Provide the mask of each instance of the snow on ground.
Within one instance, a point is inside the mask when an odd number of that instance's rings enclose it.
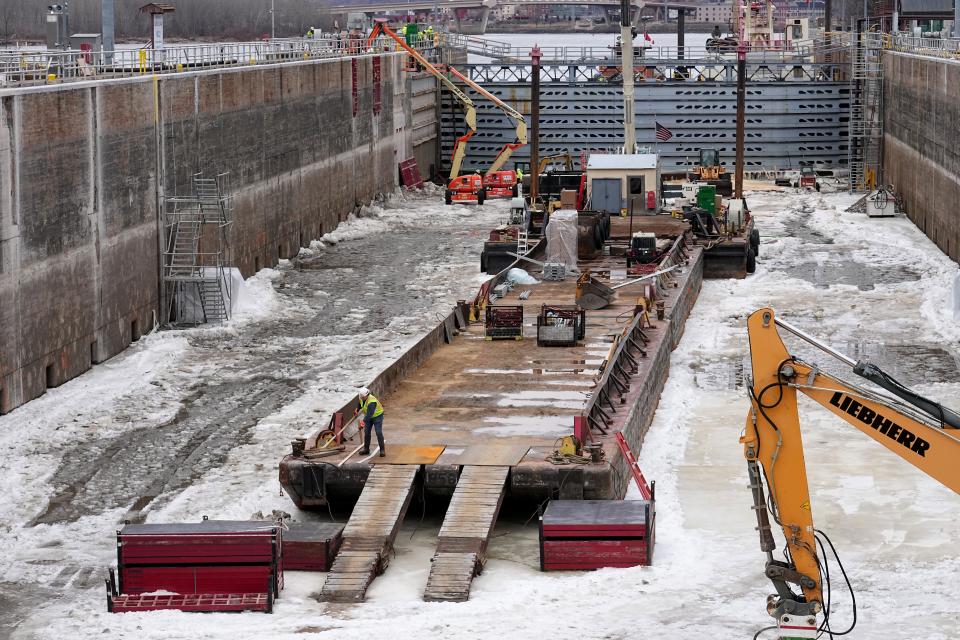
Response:
[[[335,287],[311,288],[311,273],[290,271],[273,281],[281,304],[272,320],[250,321],[198,340],[193,332],[152,334],[123,355],[0,420],[4,493],[0,503],[7,563],[0,606],[22,618],[14,638],[366,638],[387,633],[396,638],[493,638],[514,637],[671,639],[701,637],[749,638],[768,622],[763,605],[771,588],[765,581],[738,437],[748,407],[742,383],[749,372],[744,318],[759,306],[772,305],[780,315],[851,355],[870,358],[920,391],[955,405],[958,396],[957,331],[950,312],[949,291],[958,269],[905,218],[877,220],[843,212],[850,196],[768,192],[751,195],[763,238],[758,273],[743,281],[707,281],[672,360],[671,376],[639,458],[647,476],[658,482],[657,544],[653,567],[578,573],[540,574],[535,520],[524,527],[525,514],[499,522],[486,568],[467,603],[425,603],[420,600],[440,521],[410,516],[397,540],[397,553],[385,575],[374,581],[365,604],[348,606],[318,603],[323,574],[289,573],[274,614],[107,614],[99,580],[114,554],[112,533],[126,509],[110,509],[64,521],[29,526],[51,490],[50,473],[69,442],[125,432],[135,422],[159,423],[183,407],[184,390],[200,378],[267,377],[266,359],[298,385],[290,398],[258,419],[248,439],[234,447],[224,461],[170,494],[147,514],[148,521],[248,516],[292,507],[276,485],[276,461],[292,435],[309,430],[434,320],[435,309],[469,293],[476,286],[475,261],[425,252],[412,287],[383,283],[374,296],[404,307],[399,319],[385,319],[374,303]],[[957,638],[958,612],[948,586],[960,567],[953,534],[960,505],[957,497],[810,402],[801,406],[816,523],[832,536],[857,591],[860,621],[853,638]],[[385,205],[345,225],[342,235],[312,243],[311,255],[349,248],[367,252],[371,234],[401,234],[420,224],[476,226],[478,243],[497,210],[438,206],[416,200]],[[324,263],[348,287],[362,289],[369,280],[358,261],[337,263]],[[850,616],[845,592],[836,588],[834,629],[841,629]],[[59,577],[65,565],[96,566],[95,580]],[[318,305],[343,309],[337,321],[313,320]],[[491,429],[531,429],[536,425],[497,425]],[[804,346],[788,342],[801,356],[814,357]],[[43,598],[22,603],[16,590]],[[557,392],[559,402],[580,391]]]

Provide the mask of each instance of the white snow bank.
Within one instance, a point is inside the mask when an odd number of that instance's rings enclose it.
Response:
[[[234,301],[234,314],[231,320],[231,324],[254,322],[272,316],[280,305],[279,300],[273,284],[283,279],[283,272],[266,267],[244,281],[243,286],[233,293],[239,298]]]

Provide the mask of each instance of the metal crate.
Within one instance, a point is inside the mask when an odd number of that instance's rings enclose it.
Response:
[[[537,346],[575,346],[578,340],[585,339],[585,311],[577,305],[542,305],[537,321]]]
[[[522,339],[523,321],[523,305],[490,305],[486,307],[485,322],[485,339]]]

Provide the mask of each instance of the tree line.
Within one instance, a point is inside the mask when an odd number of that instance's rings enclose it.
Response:
[[[250,40],[271,34],[271,0],[166,0],[175,6],[175,12],[165,15],[165,38],[170,39],[197,39],[212,40],[227,39]],[[41,41],[45,38],[45,16],[48,4],[64,4],[62,0],[0,0],[0,42]],[[291,37],[304,34],[311,26],[329,31],[333,23],[326,0],[274,0],[276,37]],[[147,4],[148,0],[115,0],[115,33],[117,39],[150,40],[151,16],[139,13],[139,7]],[[71,33],[100,33],[100,0],[68,0],[69,12],[69,29]]]

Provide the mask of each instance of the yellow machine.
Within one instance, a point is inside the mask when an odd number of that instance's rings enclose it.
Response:
[[[567,435],[558,439],[559,445],[557,451],[562,455],[579,455],[580,451],[580,444],[576,437],[572,435]]]
[[[830,611],[824,611],[824,568],[827,558],[818,554],[818,542],[832,545],[827,537],[814,527],[797,406],[797,391],[802,392],[892,452],[959,494],[960,488],[960,415],[908,389],[870,362],[853,360],[776,317],[772,309],[762,308],[747,319],[753,378],[749,389],[751,405],[740,441],[744,446],[762,550],[767,554],[766,574],[778,592],[768,598],[767,611],[776,619],[781,639],[816,638],[829,629]],[[791,356],[779,336],[778,326],[847,364],[858,375],[872,382],[896,397],[866,389],[823,373],[817,367]],[[775,560],[772,553],[776,546],[769,520],[770,515],[784,533],[788,561]],[[764,483],[769,491],[769,501],[765,498]]]
[[[731,177],[720,163],[719,151],[715,149],[700,149],[699,156],[699,165],[687,174],[687,180],[715,185],[717,194],[724,196],[730,196],[733,192]]]
[[[566,171],[573,171],[573,159],[569,151],[560,153],[544,156],[539,159],[538,168],[538,174],[543,174],[552,163],[556,161],[563,161],[563,164]]]

